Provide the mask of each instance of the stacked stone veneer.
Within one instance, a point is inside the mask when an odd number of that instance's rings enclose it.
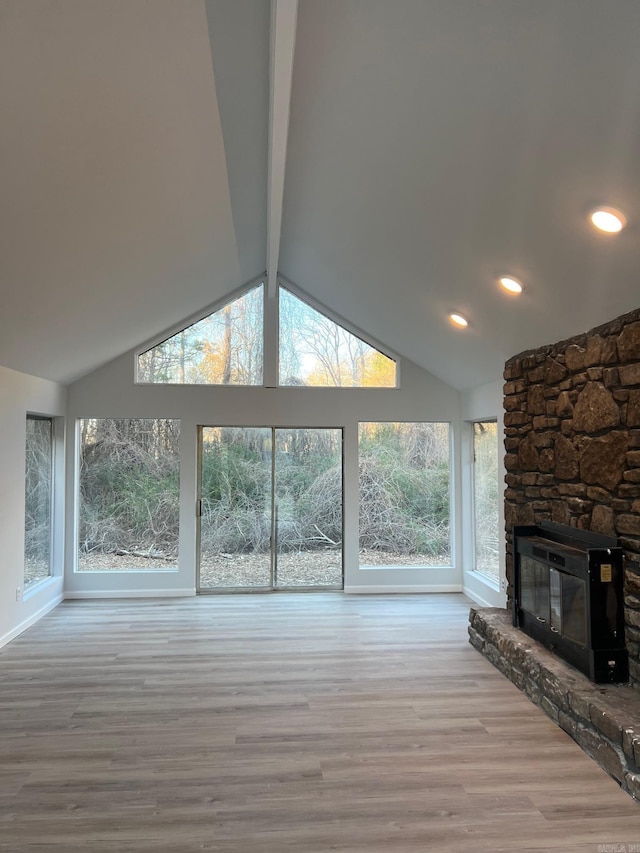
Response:
[[[506,488],[505,492],[508,598],[512,600],[513,562],[512,526],[550,520],[588,530],[618,537],[624,552],[625,574],[625,618],[631,682],[640,687],[640,308],[577,337],[512,357],[505,365],[504,403]]]

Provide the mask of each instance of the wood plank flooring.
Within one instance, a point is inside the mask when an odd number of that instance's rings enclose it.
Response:
[[[220,853],[262,853],[493,851],[640,851],[640,807],[467,642],[468,601],[461,595],[407,596],[349,596],[325,593],[204,597],[183,600],[66,602],[0,652],[0,850],[7,853],[127,853],[213,851]]]

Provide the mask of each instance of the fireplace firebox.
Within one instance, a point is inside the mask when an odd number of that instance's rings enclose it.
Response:
[[[514,566],[513,624],[572,664],[598,684],[628,681],[628,656],[625,648],[622,551],[616,539],[543,520],[539,525],[517,525],[513,528]]]

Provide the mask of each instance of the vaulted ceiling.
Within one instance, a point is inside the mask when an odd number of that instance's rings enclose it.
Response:
[[[636,0],[278,0],[51,0],[0,0],[0,364],[67,383],[156,334],[268,270],[272,289],[277,271],[344,318],[459,390],[499,378],[506,357],[585,330],[640,305],[640,3]],[[591,228],[586,215],[599,202],[623,209],[630,225],[619,235],[603,235]],[[500,293],[496,278],[506,272],[521,277],[526,289],[517,299]],[[464,312],[471,325],[462,332],[446,321],[451,310]]]

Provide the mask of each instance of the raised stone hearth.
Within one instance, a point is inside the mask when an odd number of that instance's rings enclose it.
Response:
[[[572,738],[635,799],[640,801],[640,691],[628,685],[597,685],[511,624],[511,612],[495,608],[471,609],[470,613],[469,637],[471,644],[502,672]]]

